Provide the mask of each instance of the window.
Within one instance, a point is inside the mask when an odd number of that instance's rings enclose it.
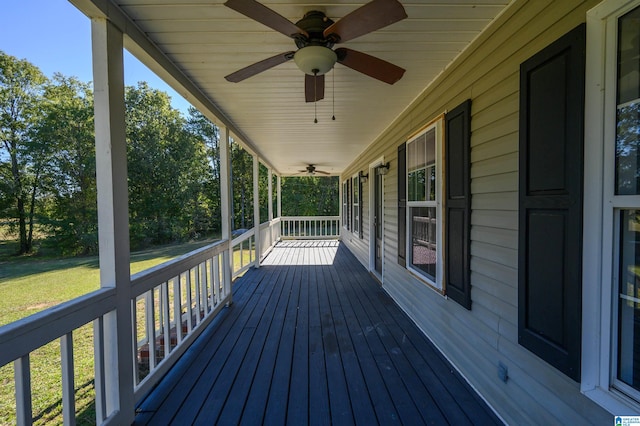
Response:
[[[640,400],[640,233],[640,205],[636,197],[640,194],[640,72],[640,6],[622,15],[618,20],[615,104],[615,157],[614,196],[617,220],[618,248],[619,252],[615,259],[617,263],[617,328],[616,343],[617,356],[614,361],[617,365],[616,372],[616,385],[624,391],[629,391]],[[628,206],[632,203],[636,208]]]
[[[442,131],[440,119],[427,127],[412,139],[407,142],[406,149],[407,203],[408,225],[407,236],[409,257],[408,262],[409,268],[425,278],[435,288],[442,290],[442,258],[441,201],[442,183],[440,157]]]
[[[343,182],[342,199],[342,217],[343,227],[350,230],[349,215],[349,211],[350,207],[349,202],[349,181]]]
[[[585,334],[601,338],[584,340],[583,347],[584,360],[581,391],[611,411],[620,411],[620,401],[624,402],[630,411],[640,411],[640,151],[640,25],[640,1],[621,2],[614,0],[606,0],[587,13],[587,61],[585,153],[585,200],[583,289],[583,303],[591,314],[583,317]]]
[[[359,234],[360,230],[360,191],[359,176],[353,176],[351,181],[352,199],[352,232],[358,234]]]

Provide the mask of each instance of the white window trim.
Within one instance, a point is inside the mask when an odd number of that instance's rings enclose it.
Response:
[[[640,5],[640,0],[605,0],[587,13],[585,112],[585,145],[583,259],[582,367],[581,392],[614,414],[636,413],[640,411],[640,404],[612,387],[615,377],[613,351],[616,327],[613,307],[618,297],[614,294],[617,274],[614,267],[615,242],[618,237],[615,225],[615,211],[619,208],[640,206],[640,196],[617,196],[613,194],[614,180],[614,159],[615,109],[617,18]]]
[[[376,275],[378,275],[375,268],[375,226],[372,218],[373,218],[375,207],[374,203],[375,199],[375,175],[378,167],[384,164],[384,155],[369,164],[367,182],[368,186],[367,190],[368,194],[369,236],[369,271],[373,272]],[[381,248],[382,260],[382,274],[378,278],[383,281],[385,269],[384,255],[385,251],[385,231],[384,222],[385,210],[384,206],[385,196],[385,177],[383,174],[382,179],[382,237],[382,244]]]
[[[360,213],[360,204],[362,201],[360,195],[360,178],[357,173],[352,175],[350,179],[351,185],[351,197],[350,210],[351,214],[350,218],[351,222],[351,232],[357,237],[359,237],[362,224],[362,219]],[[358,226],[357,231],[354,227],[356,214],[355,216],[354,212],[357,209],[358,220]],[[355,198],[354,195],[358,193],[358,203],[354,202]]]
[[[342,227],[346,230],[350,230],[350,222],[349,224],[350,217],[349,212],[351,207],[349,201],[349,195],[350,195],[348,191],[350,178],[345,180],[341,183],[340,192],[341,197],[340,199],[341,213]]]
[[[420,207],[424,206],[424,202],[409,201],[409,178],[406,179],[406,192],[407,196],[406,211],[406,266],[409,271],[443,296],[445,291],[443,278],[444,266],[444,235],[443,218],[444,210],[442,200],[444,188],[444,137],[443,133],[444,119],[444,115],[441,115],[430,122],[419,131],[408,138],[406,154],[409,154],[408,144],[421,135],[434,128],[436,132],[435,138],[436,178],[436,198],[435,202],[436,212],[436,231],[438,239],[436,243],[436,277],[435,281],[426,275],[421,271],[412,267],[411,234],[410,215],[411,207]],[[408,166],[405,172],[408,175]]]

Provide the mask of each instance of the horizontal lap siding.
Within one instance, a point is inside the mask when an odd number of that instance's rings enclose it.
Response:
[[[518,282],[518,187],[519,67],[522,62],[585,20],[586,12],[598,1],[517,1],[484,33],[431,85],[414,102],[350,167],[344,176],[367,170],[369,163],[382,156],[391,163],[390,173],[384,178],[385,252],[383,284],[386,289],[429,337],[481,393],[509,424],[584,424],[610,422],[610,415],[580,394],[578,385],[519,345],[517,332],[518,316],[517,296]],[[456,303],[441,296],[397,264],[397,146],[431,120],[469,98],[472,102],[471,171],[472,212],[471,219],[471,259],[472,311],[467,311]],[[368,228],[364,239],[346,244],[357,251],[359,259],[368,266]],[[498,361],[508,366],[510,378],[506,384],[497,378]],[[367,193],[363,221],[368,224],[368,197]]]

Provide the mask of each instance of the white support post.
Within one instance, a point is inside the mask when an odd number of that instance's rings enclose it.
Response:
[[[257,155],[253,155],[253,190],[254,212],[254,226],[255,232],[254,236],[255,258],[255,267],[258,268],[260,264],[261,250],[260,227],[260,211],[259,188],[259,159]]]
[[[342,229],[343,207],[343,186],[339,179],[338,181],[339,197],[339,213],[338,228],[336,231],[339,236],[341,235]]]
[[[282,189],[281,180],[281,176],[277,174],[277,215],[278,217],[282,217],[282,200],[281,193]]]
[[[92,20],[92,39],[94,87],[95,129],[100,272],[101,288],[116,287],[116,309],[104,316],[104,370],[96,373],[104,377],[106,412],[107,417],[117,412],[118,424],[132,424],[135,416],[133,348],[132,341],[131,299],[129,259],[128,198],[124,92],[123,47],[123,33],[106,19],[98,18]],[[101,356],[95,355],[99,361]]]
[[[268,169],[268,219],[270,223],[274,218],[273,213],[273,173],[272,169]]]
[[[221,227],[221,238],[228,240],[228,249],[224,251],[223,260],[224,269],[223,272],[223,287],[225,295],[231,295],[231,283],[233,271],[233,251],[231,231],[231,174],[230,153],[229,148],[230,134],[229,129],[225,126],[219,146],[220,160],[220,179],[221,201],[221,212],[222,216]]]

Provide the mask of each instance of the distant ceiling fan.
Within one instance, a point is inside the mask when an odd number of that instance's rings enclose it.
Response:
[[[398,0],[373,0],[348,14],[337,22],[333,21],[320,11],[309,11],[295,24],[271,9],[254,0],[227,0],[224,4],[228,7],[285,35],[294,39],[298,50],[281,53],[241,69],[224,77],[231,82],[239,82],[292,59],[305,74],[305,102],[315,102],[324,98],[324,74],[332,69],[337,62],[373,78],[392,85],[403,77],[405,69],[373,56],[347,48],[332,49],[334,45],[348,41],[392,24],[406,18],[407,14]]]
[[[326,175],[330,175],[331,173],[325,171],[317,170],[315,166],[316,165],[310,164],[308,165],[307,165],[305,170],[299,170],[299,173],[304,173],[309,176],[313,176],[317,173]]]

